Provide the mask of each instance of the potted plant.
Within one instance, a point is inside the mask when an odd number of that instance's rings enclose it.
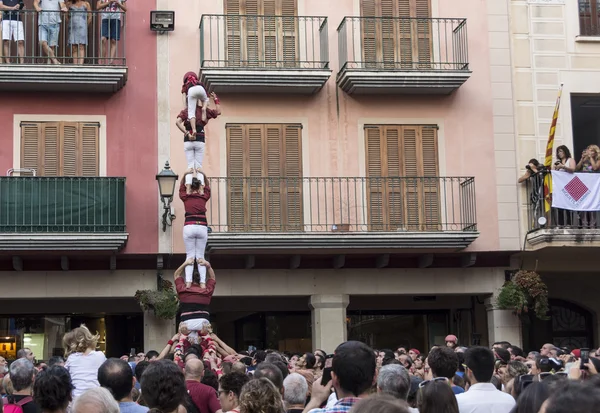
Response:
[[[179,304],[177,295],[173,288],[173,284],[167,280],[161,279],[160,289],[154,290],[140,290],[136,291],[135,298],[136,300],[144,311],[152,311],[157,318],[166,320],[175,319],[178,309]]]
[[[532,309],[537,318],[543,320],[549,320],[548,290],[546,285],[542,280],[539,274],[534,271],[530,271],[520,270],[508,281],[503,286],[500,290],[496,302],[497,308],[505,310],[511,310],[521,318],[525,318]]]

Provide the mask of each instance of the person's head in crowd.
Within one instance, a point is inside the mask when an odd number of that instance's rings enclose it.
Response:
[[[566,160],[571,158],[572,156],[570,151],[567,146],[563,145],[561,145],[557,147],[556,152],[556,158],[559,160]]]
[[[488,348],[479,346],[475,346],[468,349],[465,353],[465,362],[466,368],[465,374],[471,386],[478,383],[489,383],[494,373],[495,359],[493,352]]]
[[[272,363],[272,364],[278,367],[280,370],[282,374],[282,379],[285,379],[289,374],[288,364],[282,361],[276,361]]]
[[[411,357],[407,354],[402,354],[398,356],[398,359],[399,361],[405,368],[410,370],[413,364],[413,361]]]
[[[114,358],[110,358],[101,365],[98,370],[98,381],[101,386],[110,390],[116,401],[131,401],[131,391],[135,384],[133,372],[128,363],[120,359]]]
[[[221,364],[221,368],[223,376],[224,375],[229,374],[232,370],[232,363],[227,361],[223,361]]]
[[[266,378],[283,394],[284,389],[283,384],[283,376],[282,372],[280,368],[274,364],[264,362],[257,366],[253,376],[255,379]]]
[[[553,344],[547,343],[543,345],[540,351],[540,355],[542,356],[549,357],[551,356],[551,351],[555,349],[555,347]]]
[[[257,350],[254,355],[253,360],[253,365],[257,365],[265,361],[267,354],[266,352],[261,350]]]
[[[27,348],[23,348],[17,351],[17,359],[20,359],[25,358],[33,363],[35,359],[35,356],[31,349]]]
[[[308,395],[308,384],[305,378],[300,373],[291,373],[285,378],[283,383],[284,387],[284,400],[288,409],[295,408],[304,409]]]
[[[452,335],[447,335],[445,338],[445,342],[446,346],[452,349],[455,349],[458,345],[458,340],[457,336],[450,334]]]
[[[14,390],[14,394],[31,394],[32,386],[35,373],[35,368],[32,362],[27,358],[19,358],[10,365],[10,379]]]
[[[232,364],[231,371],[240,373],[245,374],[247,373],[247,365],[241,362],[236,362]]]
[[[542,355],[538,352],[536,351],[532,351],[530,352],[529,352],[526,359],[529,360],[535,361],[536,359],[537,358],[541,356]]]
[[[138,383],[141,383],[142,376],[144,372],[150,364],[148,361],[140,361],[142,362],[137,363],[135,367],[134,372],[136,379]]]
[[[420,383],[417,400],[417,407],[420,413],[458,413],[458,405],[454,394],[451,388],[446,381],[438,380],[431,380]]]
[[[408,395],[407,401],[410,407],[415,408],[416,408],[417,404],[417,395],[419,390],[419,386],[423,381],[424,380],[420,378],[415,376],[410,376],[410,389]]]
[[[396,359],[390,359],[392,360],[387,359],[389,360],[384,361],[382,365],[382,366],[391,365],[396,365],[403,366],[402,362]]]
[[[222,376],[219,380],[218,397],[223,411],[226,412],[239,408],[239,400],[242,388],[250,379],[247,375],[237,372],[232,372]]]
[[[507,341],[497,341],[499,342],[494,342],[491,347],[493,351],[494,350],[498,348],[508,349],[512,345]]]
[[[398,356],[400,355],[407,354],[407,352],[406,347],[402,346],[399,346],[396,350],[396,352]]]
[[[406,403],[386,394],[376,394],[361,400],[354,405],[350,411],[350,413],[408,413],[409,411]]]
[[[76,353],[85,353],[88,349],[95,350],[100,336],[97,334],[93,335],[87,327],[82,323],[81,326],[74,329],[67,333],[63,337],[63,345],[65,349],[65,357],[67,357],[71,354]]]
[[[215,391],[218,391],[218,377],[214,371],[209,368],[208,369],[205,365],[204,374],[204,375],[201,381],[201,383],[206,385],[215,389]]]
[[[102,387],[96,387],[86,391],[75,399],[72,406],[73,413],[120,413],[120,409],[118,404],[110,392],[110,391]]]
[[[413,359],[413,361],[421,354],[419,350],[414,348],[413,348],[408,351],[408,355]]]
[[[525,363],[518,361],[512,361],[508,363],[506,372],[507,376],[506,377],[506,382],[519,376],[523,375],[528,374],[529,369]]]
[[[148,366],[143,375],[141,383],[142,393],[145,402],[150,409],[150,413],[169,413],[176,412],[178,408],[184,401],[187,391],[185,383],[184,375],[176,364],[167,360],[157,360]]]
[[[153,361],[157,360],[160,354],[156,351],[155,350],[151,350],[146,353],[145,358],[146,361]]]
[[[314,354],[312,353],[304,353],[298,360],[296,364],[297,367],[301,369],[313,369],[316,363],[316,358]]]
[[[281,394],[275,386],[269,379],[263,377],[251,380],[243,386],[239,399],[240,403],[240,413],[282,413],[284,410],[283,401]]]
[[[204,364],[201,360],[197,359],[191,359],[186,362],[184,370],[185,379],[187,380],[201,382],[205,372],[205,368]]]
[[[285,362],[283,356],[277,352],[269,352],[265,358],[264,362],[271,363],[273,363],[277,361]]]
[[[56,365],[56,366],[60,366],[64,367],[65,363],[65,361],[63,357],[59,356],[52,356],[48,361],[48,367],[52,367]]]
[[[510,380],[507,372],[508,368],[508,364],[511,358],[510,353],[507,349],[503,348],[494,348],[495,364],[495,374],[504,384]]]
[[[539,356],[535,361],[530,371],[531,374],[537,375],[541,373],[548,373],[552,371],[557,365],[548,357],[544,356]]]
[[[539,413],[597,413],[600,405],[600,393],[586,384],[576,381],[568,380],[560,390],[552,392],[550,397],[546,400],[539,411]]]
[[[315,366],[314,368],[315,372],[320,372],[325,368],[325,364],[326,360],[325,357],[320,354],[314,353],[315,355],[316,361]]]
[[[413,368],[417,370],[420,370],[424,368],[425,364],[426,356],[423,354],[419,354],[414,360],[413,364]]]
[[[410,379],[408,371],[401,365],[390,364],[382,367],[377,376],[377,391],[380,393],[387,394],[401,400],[405,401],[407,400],[410,387]]]
[[[324,350],[320,349],[316,349],[314,352],[315,356],[319,356],[319,355],[324,358],[326,358],[327,354]]]
[[[396,356],[392,350],[388,349],[382,349],[384,350],[379,350],[377,356],[377,365],[381,366],[382,365],[388,361],[396,358]]]
[[[463,376],[455,375],[452,379],[452,384],[463,389],[465,389],[466,382]]]
[[[348,341],[341,344],[336,348],[332,362],[332,382],[339,399],[346,397],[359,397],[365,394],[372,386],[375,374],[376,366],[376,359],[372,349],[362,342],[354,341]]]
[[[514,345],[510,345],[512,346],[508,348],[508,350],[511,356],[511,360],[515,360],[517,358],[525,356],[523,350],[519,347]]]
[[[449,347],[438,347],[430,352],[427,358],[428,364],[434,377],[444,377],[450,380],[453,378],[458,368],[458,357],[454,351]]]
[[[33,389],[34,401],[39,407],[43,413],[61,413],[66,412],[68,406],[72,399],[72,392],[74,388],[71,379],[69,372],[63,367],[58,365],[54,365],[41,372],[36,376]]]

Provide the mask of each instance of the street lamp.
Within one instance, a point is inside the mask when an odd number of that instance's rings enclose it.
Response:
[[[171,203],[175,189],[176,183],[178,179],[178,175],[173,172],[170,168],[169,162],[166,161],[164,168],[156,177],[158,184],[159,193],[164,205],[164,212],[162,216],[162,220],[163,232],[165,232],[167,226],[171,226],[173,221],[176,217],[171,211]]]

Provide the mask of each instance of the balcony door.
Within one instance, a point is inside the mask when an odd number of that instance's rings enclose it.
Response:
[[[372,231],[439,231],[440,214],[437,137],[437,125],[366,125],[365,130],[367,173],[367,201],[369,216],[369,226]]]
[[[302,231],[303,227],[301,140],[301,124],[228,124],[226,128],[227,132],[228,180],[227,199],[229,232],[277,232]]]
[[[432,32],[430,0],[361,0],[362,59],[366,68],[373,68],[393,70],[407,70],[430,69],[432,56]]]
[[[226,45],[227,67],[242,67],[281,68],[296,67],[298,60],[298,40],[297,7],[296,0],[225,0],[227,40]]]
[[[21,122],[21,168],[35,169],[37,176],[98,176],[99,170],[99,124],[92,122]]]

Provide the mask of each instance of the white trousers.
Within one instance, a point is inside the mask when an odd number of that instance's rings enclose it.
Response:
[[[205,102],[209,100],[207,93],[203,86],[197,85],[189,88],[187,97],[188,107],[188,119],[196,118],[196,109],[198,101]]]
[[[184,243],[186,248],[186,260],[191,258],[196,259],[204,259],[205,248],[207,243],[208,230],[206,225],[184,225],[183,234]],[[186,283],[192,282],[194,265],[189,265],[185,267],[185,279]],[[206,267],[202,266],[199,266],[200,280],[201,283],[206,283]]]
[[[198,168],[202,168],[203,161],[205,150],[205,142],[195,141],[184,142],[184,149],[188,165],[188,168],[192,168],[194,169]]]

